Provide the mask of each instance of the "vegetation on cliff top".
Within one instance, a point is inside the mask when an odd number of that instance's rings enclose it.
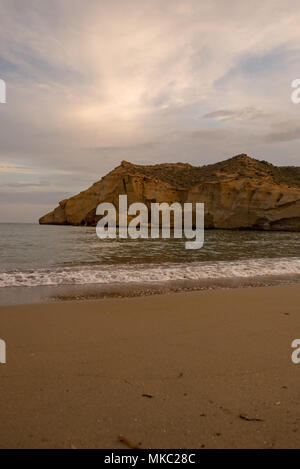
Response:
[[[122,172],[139,175],[160,180],[175,186],[185,188],[190,188],[201,183],[219,180],[226,180],[238,178],[245,178],[262,179],[263,181],[278,184],[285,184],[291,187],[295,187],[300,188],[300,167],[291,167],[287,166],[279,167],[273,165],[265,161],[260,161],[250,157],[245,154],[240,154],[224,161],[213,164],[196,167],[185,163],[168,163],[152,165],[138,165],[123,161],[119,168]]]

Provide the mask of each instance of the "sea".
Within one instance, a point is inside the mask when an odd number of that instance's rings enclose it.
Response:
[[[198,250],[186,250],[184,239],[115,239],[99,240],[94,227],[1,223],[0,228],[0,304],[20,304],[64,300],[135,296],[182,291],[221,288],[230,288],[300,283],[300,233],[286,232],[206,230],[204,246]]]

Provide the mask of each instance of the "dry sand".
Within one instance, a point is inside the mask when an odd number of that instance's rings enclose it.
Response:
[[[235,289],[173,294],[140,298],[116,299],[0,307],[0,338],[7,342],[7,364],[0,366],[0,448],[126,448],[119,440],[120,434],[142,448],[209,448],[300,447],[300,366],[291,362],[291,341],[300,337],[300,286]]]

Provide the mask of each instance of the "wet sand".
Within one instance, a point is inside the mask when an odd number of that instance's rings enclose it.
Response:
[[[0,339],[5,339],[7,346],[7,364],[0,364],[0,448],[126,448],[126,443],[120,441],[120,435],[142,448],[300,448],[300,366],[291,362],[291,340],[300,337],[300,287],[296,285],[192,292],[133,298],[64,302],[0,307]]]

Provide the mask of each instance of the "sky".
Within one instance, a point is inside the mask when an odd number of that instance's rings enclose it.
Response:
[[[124,160],[139,164],[149,164],[169,162],[188,162],[197,166],[216,162],[242,153],[280,165],[299,165],[300,106],[291,102],[291,82],[300,77],[300,4],[298,0],[275,1],[193,0],[19,0],[0,0],[0,78],[6,82],[6,104],[0,104],[0,222],[37,222],[39,217],[53,209],[60,200],[84,190]]]

